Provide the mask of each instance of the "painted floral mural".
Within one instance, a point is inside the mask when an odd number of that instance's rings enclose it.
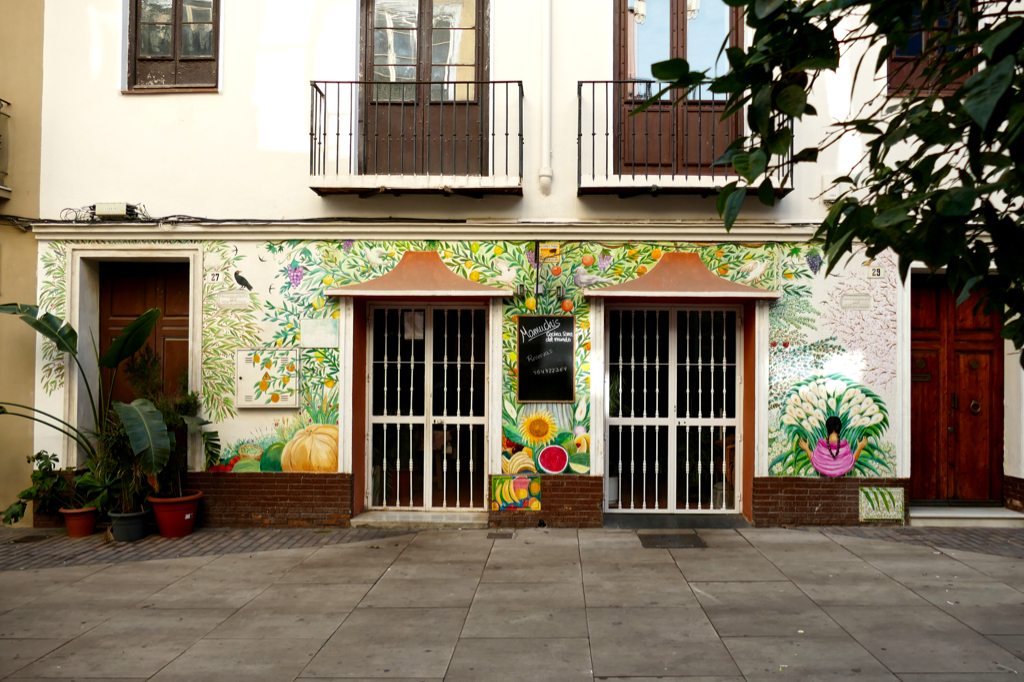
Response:
[[[889,256],[844,264],[828,277],[821,247],[805,244],[559,242],[537,259],[534,241],[352,240],[341,237],[335,240],[243,241],[203,241],[203,399],[205,416],[216,424],[225,445],[219,471],[327,470],[331,465],[322,452],[338,441],[340,361],[337,346],[305,347],[302,338],[303,323],[340,319],[339,300],[327,290],[372,279],[390,271],[407,251],[436,251],[450,270],[472,282],[512,288],[521,283],[531,292],[538,280],[545,293],[504,299],[501,340],[501,471],[505,475],[551,473],[592,473],[591,352],[593,347],[591,309],[582,289],[624,282],[648,273],[668,251],[696,252],[709,270],[730,281],[783,292],[769,312],[769,474],[805,476],[834,475],[853,460],[845,475],[890,477],[895,473],[894,432],[886,407],[895,401],[897,267]],[[516,340],[517,317],[543,314],[575,315],[575,400],[571,403],[520,403],[516,400],[519,365]],[[42,243],[39,302],[62,315],[67,299],[67,260],[65,243]],[[64,387],[62,359],[43,346],[40,388],[56,403]],[[254,367],[259,363],[265,370],[243,387],[260,405],[240,408],[236,399],[239,352]],[[862,395],[875,410],[869,417],[852,414],[853,397],[844,403],[844,396]],[[810,401],[800,394],[820,385],[835,389],[841,383],[846,389]],[[843,462],[825,472],[815,466],[816,450]],[[275,408],[274,396],[295,398],[295,409]],[[827,430],[832,416],[843,422],[838,433]]]

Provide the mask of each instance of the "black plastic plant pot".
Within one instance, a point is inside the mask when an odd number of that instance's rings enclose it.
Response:
[[[109,515],[111,522],[111,527],[114,540],[120,542],[132,542],[140,540],[148,535],[147,522],[148,511],[133,512],[124,514],[111,511]]]

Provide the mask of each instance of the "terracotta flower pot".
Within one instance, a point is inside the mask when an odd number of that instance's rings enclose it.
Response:
[[[202,491],[184,490],[184,496],[177,498],[162,498],[150,496],[149,500],[153,507],[160,535],[166,538],[171,538],[187,536],[192,532],[195,522],[199,500],[203,495]]]
[[[64,517],[69,537],[77,538],[84,537],[94,534],[97,516],[97,507],[87,507],[80,509],[69,509],[63,508],[59,510]]]

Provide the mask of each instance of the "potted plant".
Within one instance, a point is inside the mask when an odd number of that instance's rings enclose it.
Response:
[[[135,396],[149,401],[161,414],[170,438],[170,455],[160,470],[146,480],[153,491],[145,498],[152,506],[161,536],[169,538],[186,536],[192,532],[202,492],[185,488],[183,482],[187,478],[188,462],[187,433],[201,433],[206,460],[220,458],[220,445],[217,433],[201,431],[209,422],[197,416],[201,406],[199,394],[188,390],[187,377],[180,377],[177,391],[168,393],[164,390],[160,360],[150,347],[145,347],[126,364],[127,378]],[[119,414],[126,408],[118,408]]]
[[[154,480],[170,458],[172,433],[168,429],[161,412],[148,399],[140,398],[127,405],[113,400],[112,395],[118,367],[144,347],[160,315],[160,309],[151,309],[126,326],[101,358],[94,344],[97,367],[112,369],[108,391],[104,394],[102,381],[96,394],[78,357],[78,336],[73,327],[54,315],[41,311],[37,306],[21,304],[0,304],[0,313],[15,315],[53,343],[59,351],[67,354],[79,369],[93,420],[93,430],[72,425],[48,413],[29,406],[6,402],[0,404],[0,414],[28,419],[45,425],[72,439],[86,454],[86,462],[94,464],[95,480],[116,481],[115,501],[120,507],[110,512],[115,539],[125,529],[145,523],[140,503],[145,498],[147,480]],[[133,530],[127,537],[137,538],[138,533]]]
[[[36,513],[53,514],[60,512],[63,516],[70,537],[81,537],[94,534],[97,512],[96,506],[88,504],[80,495],[76,495],[76,490],[62,471],[57,468],[59,457],[43,450],[26,459],[35,466],[31,476],[32,486],[18,494],[18,499],[1,514],[3,523],[10,525],[19,521],[24,516],[28,503],[34,503]]]

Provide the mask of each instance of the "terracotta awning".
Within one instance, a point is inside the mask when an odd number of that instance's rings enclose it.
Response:
[[[758,299],[776,299],[781,297],[781,292],[766,290],[729,281],[710,272],[704,265],[696,253],[669,252],[664,254],[656,265],[646,274],[626,282],[601,288],[584,288],[584,295],[592,297],[617,298],[720,298],[753,300]]]
[[[325,295],[351,297],[438,297],[483,298],[512,296],[511,289],[488,286],[468,280],[452,272],[444,263],[437,252],[406,251],[399,262],[390,272],[366,282],[328,289]]]

